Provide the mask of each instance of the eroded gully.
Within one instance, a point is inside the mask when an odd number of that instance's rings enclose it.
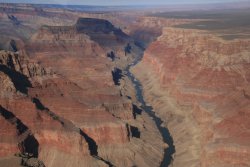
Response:
[[[139,80],[130,72],[130,68],[134,66],[140,62],[142,58],[143,57],[138,57],[130,65],[129,64],[125,70],[125,75],[130,79],[133,84],[135,88],[137,101],[140,103],[141,103],[141,108],[152,118],[161,134],[163,138],[163,141],[168,144],[168,147],[164,149],[164,154],[163,159],[160,165],[160,167],[169,167],[171,164],[173,160],[173,155],[175,152],[175,148],[173,139],[168,129],[162,125],[163,122],[161,118],[157,116],[153,110],[152,106],[151,106],[147,104],[146,103],[143,96],[143,89],[141,84]]]

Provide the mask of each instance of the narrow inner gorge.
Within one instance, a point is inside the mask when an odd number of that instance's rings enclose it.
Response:
[[[125,70],[125,72],[126,76],[130,79],[134,86],[136,93],[136,97],[139,103],[140,101],[141,105],[141,108],[152,118],[161,134],[165,143],[169,146],[164,149],[164,154],[163,159],[160,165],[160,167],[166,167],[170,165],[172,163],[173,159],[173,155],[175,152],[175,148],[173,139],[169,131],[166,127],[162,126],[163,121],[162,120],[162,119],[157,116],[154,111],[152,107],[152,106],[146,104],[146,103],[143,96],[143,91],[142,86],[139,80],[137,80],[135,76],[130,72],[130,68],[134,66],[141,61],[142,57],[139,57],[135,59],[134,62],[129,65],[128,66]]]

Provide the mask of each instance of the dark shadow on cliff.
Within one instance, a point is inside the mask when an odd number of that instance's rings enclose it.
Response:
[[[92,156],[95,158],[102,161],[108,165],[110,167],[115,167],[111,162],[107,161],[102,158],[98,156]]]
[[[38,152],[39,144],[38,142],[33,135],[29,135],[23,142],[22,146],[24,147],[25,152],[26,152],[33,155],[32,157],[38,158]]]
[[[47,113],[47,114],[55,120],[58,121],[64,126],[64,122],[63,120],[58,117],[60,116],[58,116],[54,113],[50,111],[47,107],[44,106],[38,98],[32,98],[32,102],[36,105],[36,108]]]
[[[25,94],[29,93],[28,92],[28,87],[31,87],[32,86],[29,80],[28,81],[28,77],[22,74],[21,73],[14,70],[14,65],[11,60],[8,65],[9,66],[12,68],[8,68],[7,66],[0,64],[0,71],[4,72],[5,74],[9,76],[13,83],[16,89],[21,92]]]
[[[47,108],[42,104],[38,98],[33,98],[32,101],[36,106],[37,109],[42,110],[48,110],[48,108]]]
[[[110,167],[115,167],[112,163],[106,160],[99,156],[98,155],[98,146],[96,142],[89,136],[80,129],[79,129],[80,131],[80,135],[83,136],[88,144],[91,156],[92,156],[97,159],[102,161]]]
[[[126,56],[131,53],[132,47],[129,43],[125,46],[124,50],[125,54],[125,56]]]
[[[93,155],[97,156],[98,154],[98,150],[97,152],[98,147],[95,141],[85,133],[79,128],[75,126],[70,120],[65,120],[67,119],[62,118],[51,111],[41,103],[41,101],[37,98],[33,98],[32,101],[36,106],[36,108],[45,112],[50,115],[53,119],[58,121],[68,130],[74,131],[78,132],[86,141],[88,143],[90,154]],[[79,129],[79,132],[77,130]]]
[[[112,51],[109,53],[107,53],[107,57],[111,59],[113,61],[115,61],[116,56],[114,55],[116,54]]]
[[[22,140],[19,144],[19,148],[22,153],[27,153],[33,157],[37,158],[38,156],[39,144],[38,142],[32,134],[28,133],[27,132],[27,136],[25,136],[24,140]],[[28,127],[22,123],[22,121],[16,117],[13,113],[7,110],[1,106],[0,107],[0,114],[9,122],[13,125],[16,126],[17,131],[19,136],[22,136],[24,133],[29,131]]]
[[[90,152],[91,155],[94,156],[98,156],[98,150],[97,152],[98,148],[98,147],[95,141],[80,129],[79,129],[81,137],[82,136],[83,136],[88,144]]]
[[[92,40],[96,42],[103,47],[113,47],[119,44],[120,44],[124,45],[129,39],[130,37],[126,34],[119,28],[116,28],[112,23],[108,21],[103,19],[91,18],[79,18],[76,23],[75,26],[77,33],[83,33],[88,35],[91,39]]]
[[[112,71],[112,75],[113,79],[115,85],[119,86],[120,84],[120,79],[121,79],[123,75],[122,74],[122,70],[118,68],[116,68]]]
[[[36,105],[36,108],[47,113],[49,115],[55,120],[60,122],[65,129],[66,130],[67,130],[78,133],[83,137],[88,144],[89,152],[90,150],[90,155],[97,159],[102,161],[111,167],[115,166],[113,165],[108,161],[104,160],[103,158],[98,156],[98,146],[94,139],[93,139],[79,128],[71,122],[71,121],[61,117],[57,115],[53,112],[48,109],[48,108],[44,106],[38,98],[32,98],[32,102]]]
[[[137,107],[137,106],[133,104],[133,109],[132,107],[133,111],[133,115],[134,119],[136,119],[136,115],[141,115],[142,111],[142,110]]]
[[[141,134],[141,133],[138,128],[134,126],[130,126],[130,129],[132,137],[139,138],[140,138]]]
[[[10,14],[7,15],[9,20],[11,21],[13,25],[17,26],[21,24],[21,22],[17,19],[18,18],[13,15],[8,15]]]

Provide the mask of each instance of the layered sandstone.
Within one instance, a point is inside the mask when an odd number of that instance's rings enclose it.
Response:
[[[63,80],[59,78],[52,81],[43,82],[43,86],[38,86],[39,89],[31,89],[30,93],[39,97],[42,103],[52,111],[58,115],[71,120],[95,141],[98,146],[98,152],[101,157],[109,161],[116,166],[155,166],[159,164],[162,156],[162,143],[160,138],[152,142],[153,136],[160,136],[155,127],[145,114],[141,120],[134,120],[132,104],[126,97],[122,97],[120,91],[114,84],[111,72],[115,65],[106,56],[107,51],[113,50],[118,58],[124,59],[124,48],[127,44],[131,40],[118,29],[115,28],[106,21],[102,20],[97,25],[97,27],[103,27],[97,33],[103,36],[103,42],[96,38],[95,29],[86,27],[86,20],[80,21],[73,27],[45,27],[32,37],[32,42],[26,45],[29,55],[38,60],[45,66],[50,67],[63,77]],[[140,126],[143,140],[133,138],[129,131],[129,124],[137,124],[133,126]],[[145,124],[149,122],[148,129],[142,128],[146,125],[141,126],[141,124]],[[142,160],[145,154],[148,158],[147,162]],[[60,91],[53,91],[55,87],[59,87]],[[53,46],[53,50],[49,47],[48,42]],[[133,45],[133,50],[139,50]],[[125,41],[116,41],[121,38]],[[150,153],[153,148],[154,155]]]
[[[9,52],[1,51],[1,80],[3,88],[1,94],[0,104],[1,104],[1,122],[2,131],[1,136],[1,157],[9,156],[19,152],[26,154],[27,153],[34,157],[38,157],[44,161],[46,165],[49,163],[42,155],[44,151],[48,153],[50,149],[44,149],[44,147],[54,147],[71,155],[84,155],[89,156],[89,147],[87,142],[80,134],[77,130],[68,130],[66,126],[57,120],[47,112],[39,108],[32,100],[27,90],[32,86],[31,82],[39,78],[40,81],[48,78],[52,78],[52,75],[45,72],[46,70],[37,64],[29,62],[28,60],[24,60],[23,57],[15,53]],[[64,147],[67,142],[68,147]],[[79,146],[79,141],[83,141],[81,143]],[[9,128],[5,129],[8,124]]]
[[[201,166],[206,167],[211,166],[249,166],[249,145],[250,133],[246,130],[250,127],[249,120],[249,86],[250,62],[249,55],[250,49],[249,40],[241,40],[225,41],[204,31],[179,29],[175,28],[165,28],[162,35],[154,42],[149,46],[144,55],[143,61],[134,70],[135,74],[142,82],[148,102],[153,105],[157,114],[164,118],[167,126],[173,136],[176,152],[174,157],[173,166]]]
[[[3,118],[1,122],[1,134],[6,134],[6,139],[0,145],[7,149],[1,150],[0,166],[8,164],[20,164],[20,157],[13,157],[14,154],[20,152],[24,154],[29,150],[24,148],[36,148],[39,159],[43,161],[46,166],[127,166],[158,166],[162,160],[163,152],[163,143],[156,126],[149,116],[144,113],[136,116],[133,103],[128,98],[133,96],[134,91],[130,82],[128,89],[129,94],[123,93],[120,86],[115,86],[111,71],[118,65],[126,66],[137,54],[139,49],[133,40],[121,31],[126,26],[136,17],[131,13],[108,12],[104,13],[92,13],[76,12],[63,9],[41,7],[34,5],[24,5],[0,4],[0,30],[1,34],[0,49],[12,50],[17,53],[9,52],[4,54],[2,66],[8,73],[1,68],[1,99],[0,104],[5,112],[14,114],[12,120],[19,120],[28,128],[22,133],[17,133],[18,130],[9,119]],[[17,147],[32,135],[32,141],[37,141],[39,146],[31,146]],[[114,53],[115,61],[111,62],[105,55]],[[133,134],[133,129],[138,129],[140,136]],[[77,20],[79,16],[96,19],[81,19]],[[115,23],[119,28],[114,27],[110,22]],[[11,130],[6,132],[6,127]]]
[[[16,119],[21,121],[23,126],[27,127],[25,131],[17,134],[19,136],[12,150],[22,143],[32,134],[33,138],[40,145],[34,146],[24,146],[24,152],[26,152],[28,148],[37,149],[36,154],[41,153],[43,156],[43,151],[50,152],[50,149],[43,149],[49,146],[62,151],[70,156],[83,156],[88,157],[91,151],[90,144],[81,136],[80,129],[83,125],[79,123],[74,123],[78,125],[74,125],[70,122],[77,118],[79,121],[79,116],[75,116],[71,114],[70,121],[64,119],[65,114],[54,113],[47,109],[43,109],[36,101],[30,99],[34,97],[38,98],[39,94],[33,94],[38,88],[40,94],[42,92],[43,84],[47,89],[52,88],[53,90],[58,89],[59,93],[67,83],[68,88],[74,89],[73,84],[69,84],[58,77],[52,75],[44,71],[47,71],[39,66],[39,65],[22,60],[22,56],[9,52],[2,51],[1,54],[1,69],[3,74],[1,78],[3,83],[3,88],[2,92],[3,98],[1,99],[2,113],[4,117],[7,113],[11,113],[11,118],[5,117],[6,121],[11,121],[8,119]],[[57,103],[51,99],[55,99],[66,106],[63,107],[69,107],[74,105],[74,107],[79,106],[80,112],[86,112],[86,114],[82,114],[82,121],[86,120],[90,121],[91,116],[94,111],[99,111],[100,115],[96,112],[94,113],[100,116],[95,118],[103,123],[99,126],[106,127],[105,122],[115,122],[114,118],[104,109],[97,109],[89,110],[89,107],[85,106],[73,101],[72,97],[66,97],[70,100],[68,104],[64,104],[65,98],[58,93],[48,93],[44,90],[44,94],[40,97],[52,98],[49,100],[55,105]],[[61,84],[61,86],[54,84],[50,86],[45,83],[55,83],[58,79]],[[125,130],[125,135],[123,135],[121,141],[126,142],[128,137]],[[46,164],[51,163],[41,155],[40,158],[44,160]],[[113,126],[124,126],[126,130],[126,125],[120,125],[114,123]],[[13,146],[6,150],[6,154],[3,155],[9,154],[8,151]],[[93,160],[89,160],[88,164],[92,164]],[[51,109],[59,110],[60,108],[55,107]],[[8,96],[8,93],[12,93],[14,96]],[[77,110],[72,110],[77,114]],[[4,144],[4,148],[8,145]],[[79,130],[77,127],[79,124]],[[3,126],[4,129],[7,126]],[[13,155],[16,152],[12,152]]]
[[[1,51],[0,57],[1,73],[1,97],[0,102],[2,114],[4,121],[0,123],[2,127],[0,135],[7,133],[6,140],[0,142],[4,149],[0,150],[1,155],[0,164],[10,159],[5,157],[17,153],[30,154],[32,158],[39,158],[47,167],[66,166],[156,166],[160,163],[162,156],[162,144],[160,136],[155,141],[154,137],[160,135],[152,120],[146,114],[134,120],[132,101],[121,94],[119,87],[115,86],[112,75],[112,71],[116,64],[106,57],[107,53],[114,52],[117,59],[125,60],[131,58],[124,54],[131,55],[130,51],[123,49],[131,42],[132,49],[139,50],[135,48],[132,39],[106,20],[94,19],[79,19],[76,24],[60,26],[56,23],[52,26],[43,26],[27,40],[15,38],[15,52]],[[8,9],[20,22],[35,31],[40,24],[46,22],[51,13],[46,16],[42,11],[33,11],[32,7],[25,9],[21,8],[16,10]],[[135,137],[131,132],[131,127],[138,127],[142,135]],[[19,121],[24,129],[24,131],[13,133],[20,130],[14,124]],[[11,118],[3,117],[6,113],[11,114]],[[5,127],[9,127],[9,133],[5,132]],[[47,25],[54,21],[48,20]],[[147,160],[143,161],[146,154]]]
[[[112,65],[105,55],[107,46],[103,46],[99,41],[95,39],[95,31],[86,23],[91,22],[91,19],[79,19],[75,26],[67,27],[44,27],[36,34],[32,38],[32,42],[26,46],[27,49],[30,55],[41,62],[44,66],[51,67],[59,74],[72,81],[65,86],[65,91],[60,93],[65,96],[70,95],[78,98],[81,103],[90,105],[101,108],[103,106],[108,111],[116,115],[123,117],[132,118],[131,106],[131,102],[125,99],[120,97],[118,89],[115,88],[111,74]],[[99,24],[94,22],[97,20],[92,18],[92,26],[96,23],[96,27],[100,29],[98,37],[102,34],[108,38],[103,37],[103,41],[108,44],[111,42],[115,43],[117,39],[109,38],[108,37],[113,35],[112,31],[119,31],[114,26],[107,21],[101,19]],[[56,80],[56,85],[63,87],[63,84],[59,83],[65,81]],[[123,44],[118,44],[121,50],[123,50]],[[51,85],[53,89],[53,84],[49,84],[48,88],[44,92],[48,90]],[[93,37],[96,41],[91,40]],[[68,91],[69,88],[73,91]],[[114,34],[117,36],[120,34]],[[43,92],[40,89],[39,92]]]

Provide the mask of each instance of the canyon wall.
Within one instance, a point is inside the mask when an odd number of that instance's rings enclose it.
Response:
[[[115,58],[121,60],[132,59],[132,56],[125,56],[125,52],[129,55],[135,55],[132,50],[141,50],[134,45],[133,40],[119,29],[115,27],[107,20],[93,19],[80,19],[75,23],[70,25],[66,23],[62,26],[56,23],[52,26],[53,20],[47,20],[52,14],[47,14],[42,11],[34,11],[34,7],[24,6],[20,9],[1,9],[4,14],[1,23],[7,22],[5,26],[11,24],[5,14],[5,10],[9,11],[15,17],[22,22],[20,27],[12,25],[10,29],[20,30],[24,25],[32,29],[32,33],[27,33],[31,36],[21,37],[15,34],[9,37],[14,37],[12,51],[0,50],[0,98],[1,123],[0,136],[0,164],[5,165],[12,161],[22,166],[21,161],[30,161],[34,158],[37,163],[41,163],[47,167],[66,166],[140,166],[158,166],[163,156],[162,140],[155,124],[147,115],[143,114],[135,120],[132,101],[121,94],[119,87],[115,85],[112,71],[117,63],[112,61],[107,56],[111,51],[115,54]],[[141,136],[134,136],[132,128],[138,128]],[[64,14],[60,19],[69,21]],[[46,23],[46,26],[39,27],[41,23]],[[36,16],[37,22],[30,15]],[[9,38],[3,41],[8,43]],[[127,62],[123,62],[124,67]],[[155,139],[155,135],[160,138]],[[128,46],[131,47],[125,51]]]
[[[205,31],[180,29],[176,28],[164,28],[161,36],[147,48],[141,63],[132,70],[143,85],[145,98],[154,108],[156,113],[165,120],[165,124],[169,129],[173,137],[176,150],[173,162],[173,166],[182,167],[182,166],[197,167],[217,167],[228,166],[246,167],[250,165],[250,142],[250,134],[247,129],[250,127],[249,116],[250,101],[249,97],[250,67],[250,40],[239,40],[225,41]]]
[[[21,132],[17,132],[17,140],[13,147],[20,147],[20,142],[22,146],[18,149],[23,153],[30,152],[26,149],[33,149],[30,153],[33,156],[38,157],[43,160],[46,166],[57,166],[62,163],[62,157],[72,159],[68,165],[73,166],[78,164],[90,166],[101,165],[105,165],[107,162],[91,156],[98,156],[98,146],[105,144],[121,144],[130,142],[126,124],[113,117],[102,105],[104,99],[112,99],[113,95],[105,95],[105,93],[86,93],[82,88],[65,77],[51,72],[51,71],[41,67],[38,63],[34,63],[25,55],[11,52],[1,51],[1,79],[3,90],[2,90],[1,108],[2,116],[11,123],[13,119],[22,124]],[[107,77],[111,89],[115,89],[112,82],[111,70],[100,64],[105,74],[102,78]],[[88,78],[84,80],[92,86],[95,87],[94,83],[98,84],[97,76],[91,75],[93,80]],[[25,146],[26,138],[28,141],[31,135],[35,143],[36,141],[36,146],[30,145]],[[18,150],[11,147],[6,152],[5,156],[10,155],[9,151],[13,149],[12,155]],[[48,158],[49,153],[55,159]],[[93,64],[97,63],[94,58],[92,60]],[[89,159],[86,162],[82,157]],[[132,109],[128,108],[130,111],[132,116]],[[24,49],[21,53],[26,53]],[[106,81],[101,83],[106,85]],[[40,51],[37,48],[36,52]],[[34,62],[38,61],[34,59]],[[71,74],[75,73],[71,71]]]
[[[89,156],[89,145],[80,134],[77,129],[70,127],[66,123],[59,120],[59,116],[55,116],[46,109],[41,108],[35,101],[33,96],[29,93],[29,89],[36,89],[32,83],[37,80],[42,82],[55,77],[51,72],[35,63],[30,62],[27,57],[11,52],[1,51],[1,82],[3,82],[2,87],[0,103],[1,105],[1,119],[5,120],[0,122],[4,126],[1,126],[2,135],[5,137],[1,137],[1,156],[3,157],[13,155],[19,152],[28,154],[32,157],[38,158],[43,161],[47,167],[49,160],[44,158],[43,154],[49,154],[54,148],[68,154],[72,157],[83,155],[89,159],[92,159],[89,164],[95,160]],[[52,160],[54,164],[59,162]],[[9,130],[5,128],[8,124]]]
[[[38,61],[46,67],[50,67],[64,79],[54,79],[51,81],[42,82],[44,86],[38,86],[39,89],[30,89],[30,94],[39,98],[44,105],[52,111],[61,116],[70,120],[95,141],[98,146],[98,155],[116,166],[154,166],[159,163],[162,155],[162,149],[157,144],[154,156],[150,153],[151,147],[155,147],[151,139],[155,135],[159,135],[152,121],[148,120],[147,116],[141,120],[134,120],[133,114],[132,101],[126,97],[121,96],[119,88],[115,86],[111,72],[115,66],[115,62],[113,62],[107,58],[107,52],[114,51],[116,58],[123,59],[127,58],[124,53],[124,47],[131,42],[130,38],[120,30],[116,28],[109,22],[105,20],[95,19],[79,19],[75,25],[71,26],[43,27],[36,33],[32,36],[31,41],[24,47],[29,56]],[[142,129],[141,132],[149,135],[143,137],[144,140],[132,137],[129,131],[131,124],[139,126],[138,121],[142,121],[146,118],[149,123],[150,130]],[[148,156],[148,161],[142,161],[144,155]],[[157,141],[161,146],[161,137]],[[136,143],[137,147],[133,147]],[[151,135],[149,131],[153,132]]]

